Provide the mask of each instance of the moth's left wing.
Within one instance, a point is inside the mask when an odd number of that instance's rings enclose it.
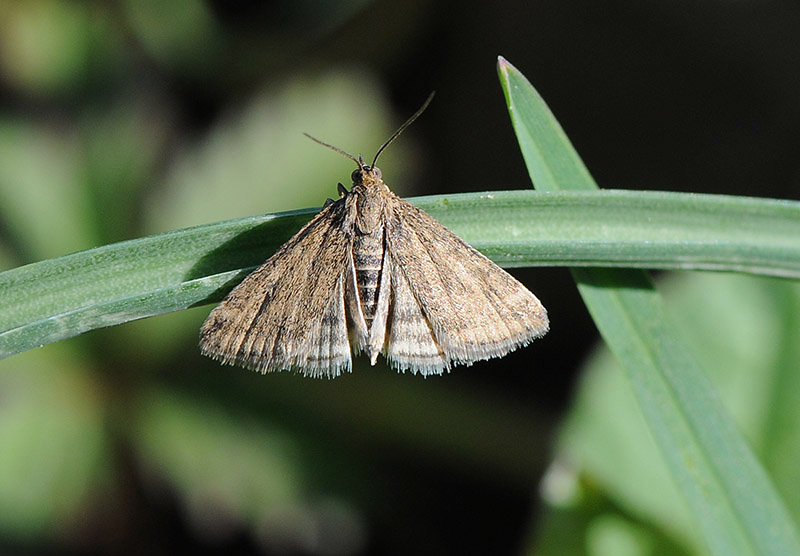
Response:
[[[345,302],[346,280],[354,280],[349,256],[351,240],[346,203],[342,200],[326,207],[261,266],[248,276],[212,311],[201,329],[200,344],[203,353],[227,364],[235,364],[263,372],[282,370],[296,370],[310,376],[335,376],[352,368]]]
[[[513,277],[417,207],[395,197],[386,218],[386,247],[391,261],[393,305],[385,349],[386,356],[394,366],[427,373],[436,373],[448,369],[452,363],[469,365],[475,361],[501,356],[545,334],[549,326],[546,310],[535,296]],[[415,363],[413,351],[408,347],[416,342],[420,346],[419,360]],[[401,357],[393,356],[394,344],[405,347]],[[414,331],[414,337],[409,337],[403,330]],[[395,328],[398,322],[401,326],[399,333]],[[397,298],[403,300],[398,307]]]

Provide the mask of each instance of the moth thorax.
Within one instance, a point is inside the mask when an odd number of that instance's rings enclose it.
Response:
[[[353,256],[356,274],[356,280],[362,313],[369,329],[374,319],[377,307],[379,287],[382,271],[384,248],[383,228],[381,227],[370,234],[356,234],[353,245]]]

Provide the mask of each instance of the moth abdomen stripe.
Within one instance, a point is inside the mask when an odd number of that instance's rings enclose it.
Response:
[[[358,269],[356,272],[356,276],[357,284],[362,287],[376,287],[379,281],[381,269],[370,269],[366,270],[362,269]]]
[[[379,270],[382,265],[382,253],[380,249],[374,249],[373,251],[366,253],[362,251],[354,253],[354,262],[357,269],[370,270]]]

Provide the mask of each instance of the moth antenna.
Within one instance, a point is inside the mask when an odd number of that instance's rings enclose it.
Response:
[[[349,153],[337,147],[322,141],[316,138],[309,134],[304,132],[303,134],[310,139],[316,142],[321,145],[326,147],[347,157],[354,161],[360,169],[362,165],[356,157]]]
[[[430,103],[435,95],[435,90],[428,97],[420,108],[403,124],[393,134],[378,150],[370,167],[374,167],[378,158],[385,148],[390,144],[410,125],[423,113]]]

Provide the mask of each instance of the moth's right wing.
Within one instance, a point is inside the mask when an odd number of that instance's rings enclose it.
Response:
[[[202,353],[227,364],[239,365],[262,372],[282,370],[296,370],[310,376],[335,376],[352,368],[345,300],[345,291],[353,274],[350,254],[352,238],[345,200],[341,200],[327,206],[261,266],[242,281],[210,314],[201,328],[200,345]]]
[[[469,365],[477,361],[501,356],[545,334],[548,329],[547,312],[537,298],[513,277],[420,209],[401,199],[396,198],[386,220],[386,241],[390,262],[392,296],[390,326],[385,344],[385,353],[391,364],[401,370],[406,369],[424,374],[441,373],[455,363]]]

